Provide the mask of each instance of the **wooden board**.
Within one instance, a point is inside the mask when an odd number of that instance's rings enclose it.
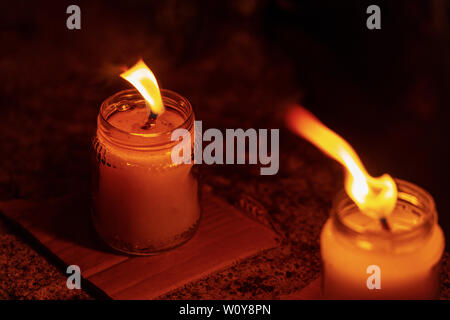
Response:
[[[218,197],[206,192],[202,198],[203,216],[198,231],[192,239],[183,246],[156,256],[142,257],[133,257],[116,253],[107,248],[98,238],[90,223],[89,212],[89,203],[86,196],[72,196],[41,202],[34,202],[19,200],[0,202],[0,210],[3,215],[23,228],[66,265],[78,265],[81,269],[83,277],[111,298],[118,299],[153,299],[194,280],[224,268],[240,260],[255,254],[259,251],[277,246],[276,234],[271,230],[252,220]]]

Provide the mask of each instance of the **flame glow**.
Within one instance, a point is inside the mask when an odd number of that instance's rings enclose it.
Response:
[[[346,173],[345,189],[350,198],[355,202],[362,212],[371,217],[379,219],[388,216],[394,208],[397,200],[397,188],[395,183],[391,176],[385,174],[377,178],[370,176],[367,172],[353,148],[342,138],[319,121],[315,116],[305,109],[299,106],[289,108],[286,120],[290,129],[312,143],[326,153],[326,154],[340,163],[347,169]]]
[[[148,103],[150,110],[153,114],[157,115],[161,114],[164,110],[164,106],[162,100],[159,88],[156,78],[152,72],[142,60],[140,60],[132,67],[128,70],[122,73],[120,76],[130,82],[140,93]]]

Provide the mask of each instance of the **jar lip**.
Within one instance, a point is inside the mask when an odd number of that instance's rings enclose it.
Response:
[[[165,100],[175,97],[185,103],[188,108],[188,114],[182,123],[175,127],[162,132],[144,134],[146,133],[135,133],[126,131],[119,128],[110,123],[104,114],[104,110],[116,99],[122,96],[132,95],[136,95],[143,98],[136,88],[132,88],[130,89],[122,90],[109,97],[102,102],[100,109],[99,116],[103,123],[107,124],[108,126],[121,134],[131,136],[142,138],[152,138],[164,136],[172,133],[175,129],[185,128],[189,121],[191,121],[193,115],[193,111],[192,107],[190,103],[186,98],[174,91],[166,89],[160,89],[162,99],[165,106],[170,108],[170,106],[166,106]]]
[[[423,213],[423,218],[421,222],[408,230],[397,232],[388,232],[360,231],[350,226],[343,221],[339,211],[343,211],[341,207],[346,201],[357,207],[347,194],[344,189],[340,190],[333,201],[331,213],[335,227],[340,231],[348,235],[355,237],[385,239],[401,241],[407,241],[421,236],[425,236],[429,234],[437,220],[437,214],[433,197],[427,191],[416,185],[407,181],[400,179],[394,179],[397,185],[398,191],[398,196],[397,203],[401,202],[411,206],[419,210]]]

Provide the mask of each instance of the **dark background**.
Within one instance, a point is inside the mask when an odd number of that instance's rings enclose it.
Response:
[[[435,197],[440,220],[448,239],[450,234],[449,141],[449,30],[449,0],[350,1],[237,0],[231,1],[129,1],[2,1],[0,5],[0,115],[0,199],[49,197],[88,187],[89,173],[89,142],[95,130],[95,120],[101,101],[119,90],[130,87],[118,75],[124,67],[130,66],[142,57],[153,70],[161,86],[179,92],[193,103],[198,120],[204,120],[204,127],[231,128],[265,127],[284,128],[282,107],[288,102],[300,102],[351,143],[373,176],[384,173],[413,182],[426,189]],[[282,158],[279,176],[257,177],[251,183],[282,179],[287,175],[285,158],[290,154],[307,155],[316,151],[283,128],[280,138]],[[366,7],[374,3],[381,7],[382,30],[366,29]],[[81,30],[67,30],[65,9],[73,3],[81,7]],[[322,196],[329,198],[344,181],[337,170],[328,193]],[[215,175],[226,174],[235,169],[222,166],[213,169]],[[319,165],[338,168],[333,162],[319,157]]]

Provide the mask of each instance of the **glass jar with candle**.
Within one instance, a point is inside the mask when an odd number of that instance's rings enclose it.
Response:
[[[363,214],[343,190],[338,194],[332,207],[331,216],[323,227],[321,235],[321,250],[323,265],[322,290],[325,299],[430,299],[437,298],[439,293],[439,263],[444,250],[444,235],[437,222],[437,215],[433,199],[426,191],[406,181],[396,180],[398,191],[398,199],[395,209],[387,219],[388,228],[383,228],[382,223]]]
[[[93,184],[93,205],[92,218],[95,228],[102,239],[111,247],[125,253],[143,255],[153,254],[179,246],[191,238],[196,231],[201,214],[197,180],[192,171],[192,164],[172,163],[171,150],[179,141],[171,141],[171,135],[174,130],[180,128],[186,129],[191,135],[191,145],[193,149],[194,115],[191,105],[188,100],[174,92],[167,90],[161,90],[165,111],[156,118],[149,122],[145,99],[134,88],[120,92],[105,100],[101,106],[97,121],[97,133],[93,142],[95,158]]]

